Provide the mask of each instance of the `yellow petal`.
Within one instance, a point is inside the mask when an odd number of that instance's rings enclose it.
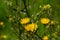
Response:
[[[30,18],[24,18],[20,20],[20,22],[21,24],[25,24],[29,22],[30,22]]]
[[[40,20],[42,24],[46,24],[50,22],[50,19],[46,18],[41,18],[41,20]]]

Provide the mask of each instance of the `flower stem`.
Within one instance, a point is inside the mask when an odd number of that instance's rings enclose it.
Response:
[[[24,6],[26,10],[27,16],[30,17],[30,15],[28,13],[28,8],[27,10],[26,2],[25,1],[27,0],[22,0],[24,4]]]

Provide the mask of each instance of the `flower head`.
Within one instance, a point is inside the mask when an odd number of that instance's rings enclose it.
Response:
[[[52,20],[50,24],[53,25],[56,23],[53,21]]]
[[[51,8],[51,5],[47,4],[48,5],[44,5],[43,8],[43,9],[47,9]]]
[[[4,22],[0,22],[0,25],[3,26],[4,24]]]
[[[25,24],[29,22],[30,22],[30,18],[24,18],[20,20],[20,22],[21,24]]]
[[[46,18],[41,18],[41,20],[40,20],[42,24],[48,24],[50,21],[50,19]]]
[[[6,39],[8,37],[6,35],[2,35],[1,38]]]
[[[48,40],[50,38],[48,36],[44,36],[43,40]]]
[[[25,26],[25,30],[29,31],[33,31],[32,32],[38,28],[37,24],[33,23],[32,24],[28,24]]]

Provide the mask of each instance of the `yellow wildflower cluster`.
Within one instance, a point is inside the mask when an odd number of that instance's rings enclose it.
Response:
[[[0,22],[0,25],[3,26],[4,24],[4,22]]]
[[[40,20],[42,24],[48,24],[50,21],[50,19],[46,18],[41,18],[41,20]]]
[[[38,28],[37,24],[33,23],[32,24],[28,24],[25,26],[25,30],[29,31],[33,31],[32,32]]]
[[[51,5],[47,4],[48,5],[44,5],[43,8],[43,9],[47,9],[51,8]]]
[[[43,40],[48,40],[50,38],[48,36],[44,36]]]
[[[29,22],[30,22],[30,18],[24,18],[20,20],[20,22],[21,24],[25,24]]]

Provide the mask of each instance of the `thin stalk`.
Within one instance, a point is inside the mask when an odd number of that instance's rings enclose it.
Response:
[[[28,10],[26,4],[26,0],[22,0],[24,4],[24,6],[26,10],[27,16],[30,17],[29,13],[28,15]]]

